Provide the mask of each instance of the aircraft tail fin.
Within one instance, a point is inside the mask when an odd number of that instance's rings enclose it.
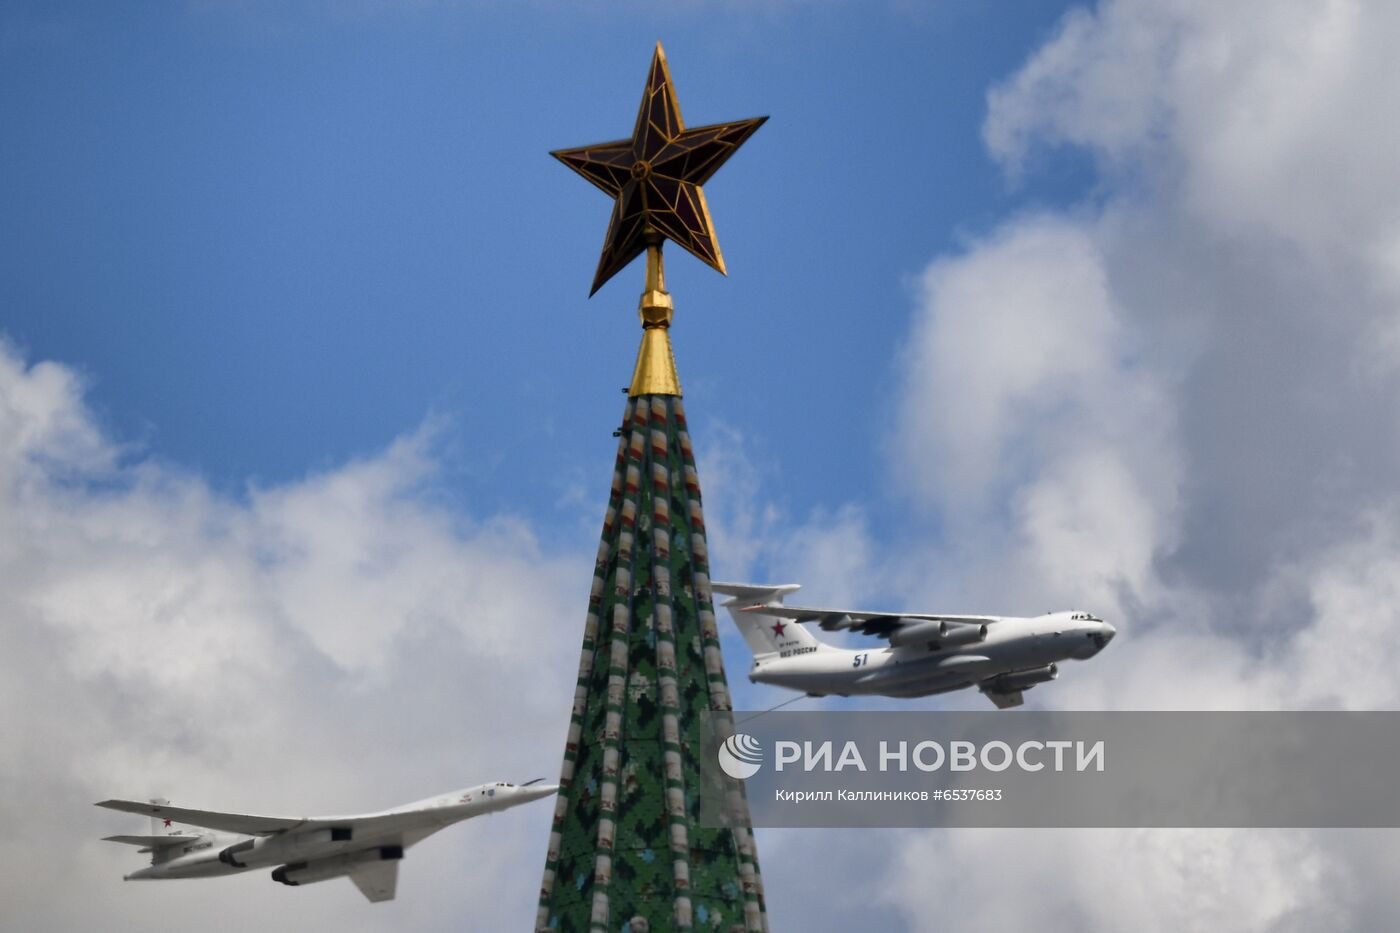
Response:
[[[153,865],[166,861],[178,854],[184,846],[197,842],[205,837],[206,831],[199,828],[178,826],[174,821],[151,813],[149,834],[120,834],[103,837],[103,841],[107,841],[136,846],[141,854],[150,854]],[[169,801],[162,798],[151,798],[148,805],[129,801],[105,801],[97,805],[110,807],[114,802],[142,808],[138,812],[169,806]]]
[[[154,836],[173,835],[178,834],[171,820],[165,819],[152,815],[150,819],[150,834]],[[151,798],[149,802],[156,806],[169,806],[169,800],[162,798]]]
[[[788,654],[825,649],[829,647],[818,639],[802,624],[789,619],[763,613],[763,607],[781,605],[785,596],[799,589],[801,584],[772,585],[712,583],[712,592],[731,597],[721,604],[727,609],[755,657],[774,654]]]
[[[150,818],[150,833],[152,840],[141,851],[150,853],[153,865],[169,859],[178,851],[173,844],[183,841],[182,837],[189,835],[188,831],[169,819],[153,815]],[[158,807],[169,806],[170,800],[158,797],[148,799],[151,804]],[[161,837],[171,837],[171,844],[166,844],[155,840]]]

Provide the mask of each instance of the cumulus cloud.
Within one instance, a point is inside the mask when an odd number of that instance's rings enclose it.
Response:
[[[1020,553],[996,554],[1019,565],[1000,574],[1055,582],[1044,598],[1095,597],[1115,608],[1122,585],[1141,597],[1151,585],[1150,564],[1159,539],[1153,527],[1173,514],[1179,464],[1174,446],[1175,426],[1162,369],[1142,357],[1110,282],[1107,257],[1092,230],[1075,220],[1039,215],[1015,221],[961,256],[937,260],[923,276],[922,305],[905,359],[907,380],[900,407],[899,462],[905,465],[904,481],[917,501],[936,511],[972,564],[987,564],[985,528],[1003,528],[1023,545]]]
[[[1124,930],[1165,933],[1188,929],[1301,933],[1321,929],[1356,929],[1350,905],[1354,884],[1330,855],[1319,850],[1307,834],[1295,831],[1083,830],[1072,833],[1048,830],[990,830],[911,833],[904,837],[883,892],[915,916],[932,911],[927,880],[932,866],[966,865],[956,884],[938,886],[937,913],[915,922],[914,929],[1008,929],[1034,927],[1051,930]]]
[[[929,268],[911,341],[901,424],[904,460],[927,468],[909,483],[916,499],[963,530],[984,529],[976,547],[1028,574],[1035,590],[1088,596],[1157,620],[1184,606],[1242,631],[1292,632],[1311,621],[1316,607],[1297,571],[1374,534],[1374,511],[1394,507],[1400,436],[1389,426],[1398,395],[1390,340],[1398,309],[1391,257],[1400,211],[1386,109],[1397,106],[1381,36],[1394,11],[1355,3],[1162,4],[1117,0],[1068,14],[1055,35],[989,95],[988,150],[1013,172],[1031,172],[1046,146],[1077,146],[1096,158],[1102,182],[1095,201],[1068,212],[1016,217]]]
[[[845,604],[869,599],[888,589],[890,582],[883,571],[867,513],[857,502],[815,507],[802,514],[783,498],[778,464],[754,449],[754,439],[729,424],[712,420],[705,424],[698,465],[705,491],[706,532],[714,558],[714,576],[716,580],[765,583],[820,582],[822,598]]]
[[[375,455],[296,481],[232,497],[216,492],[201,478],[120,448],[96,424],[74,371],[54,363],[27,363],[8,345],[0,345],[0,733],[0,894],[7,920],[30,930],[145,929],[158,911],[162,927],[199,926],[215,915],[220,928],[300,929],[329,922],[346,929],[437,929],[451,916],[472,928],[506,929],[533,915],[531,882],[542,866],[549,808],[531,807],[455,827],[408,853],[398,902],[370,909],[351,886],[337,882],[293,892],[257,872],[219,882],[119,886],[142,857],[95,837],[139,830],[139,820],[91,808],[96,799],[162,794],[187,805],[276,813],[363,812],[486,780],[552,777],[558,766],[578,634],[579,588],[590,574],[587,556],[548,551],[523,522],[504,515],[475,519],[445,505],[431,425]]]
[[[1062,708],[1397,708],[1395,609],[1400,564],[1396,344],[1400,89],[1386,38],[1399,25],[1394,7],[1356,2],[1211,4],[1109,0],[1067,14],[1056,33],[990,95],[984,140],[1016,184],[1032,182],[1040,153],[1069,145],[1092,156],[1099,176],[1093,199],[1069,211],[1014,217],[927,269],[907,357],[900,454],[923,471],[905,479],[912,500],[959,531],[932,556],[959,572],[956,586],[931,581],[916,594],[925,599],[962,591],[983,600],[1036,599],[1101,608],[1121,625],[1122,636],[1085,677],[1068,676],[1036,700]],[[1213,928],[1252,930],[1367,929],[1395,921],[1394,871],[1374,871],[1373,858],[1395,865],[1394,836],[1369,837],[1362,857],[1355,832],[962,832],[908,835],[895,857],[887,895],[914,929],[1014,927],[1087,930]],[[930,893],[919,879],[933,872],[967,881]]]
[[[1170,189],[1196,217],[1224,230],[1304,244],[1329,252],[1365,252],[1373,239],[1394,235],[1395,184],[1400,170],[1391,156],[1400,142],[1400,103],[1386,89],[1394,79],[1384,35],[1393,34],[1398,14],[1391,5],[1356,1],[1215,4],[1200,1],[1157,4],[1136,0],[1116,0],[1066,15],[1058,32],[1013,76],[990,93],[985,135],[989,150],[1013,171],[1023,171],[1036,150],[1048,145],[1073,144],[1096,157],[1115,182],[1143,174],[1159,194]]]
[[[1279,562],[1353,534],[1359,512],[1392,496],[1398,438],[1387,426],[1396,400],[1396,231],[1400,224],[1400,164],[1392,157],[1400,142],[1400,104],[1384,36],[1398,26],[1392,6],[1341,1],[1322,3],[1223,4],[1114,2],[1071,14],[1054,37],[990,95],[986,135],[991,152],[1012,169],[1033,170],[1036,153],[1048,145],[1074,145],[1100,164],[1108,206],[1078,217],[1101,251],[1121,319],[1147,350],[1147,362],[1183,379],[1171,398],[1180,427],[1187,509],[1175,568],[1218,590],[1262,581]]]

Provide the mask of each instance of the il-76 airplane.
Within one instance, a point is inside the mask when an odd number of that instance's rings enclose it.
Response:
[[[151,816],[151,834],[106,836],[104,840],[134,845],[152,856],[152,865],[125,876],[125,881],[214,877],[274,866],[272,880],[294,886],[347,876],[371,903],[394,899],[399,861],[408,847],[457,822],[549,796],[559,788],[536,780],[522,785],[499,783],[480,785],[376,813],[341,817],[272,817],[171,807],[167,801],[106,800],[96,806]],[[190,832],[176,823],[195,827]]]
[[[796,584],[770,586],[713,583],[713,592],[733,597],[724,602],[755,657],[748,679],[820,696],[878,695],[910,699],[975,686],[1000,709],[1022,705],[1024,690],[1058,677],[1058,663],[1069,659],[1086,660],[1098,654],[1117,633],[1113,626],[1085,611],[1060,611],[1030,618],[862,611],[784,606],[783,598],[801,587]],[[844,650],[822,642],[803,626],[814,622],[827,631],[852,630],[886,639],[889,646],[865,650]]]

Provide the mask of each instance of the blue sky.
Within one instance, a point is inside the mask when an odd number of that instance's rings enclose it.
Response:
[[[668,268],[678,307],[676,350],[693,412],[733,425],[783,468],[783,493],[797,506],[881,497],[889,398],[913,303],[909,282],[930,259],[1019,205],[1073,198],[1086,182],[1068,159],[1013,191],[979,143],[985,89],[1052,29],[1059,10],[1043,3],[863,9],[841,4],[650,8],[624,3],[583,12],[566,5],[367,4],[350,13],[333,4],[41,4],[7,7],[0,105],[8,128],[0,168],[0,279],[7,295],[6,335],[34,356],[65,361],[92,379],[91,399],[117,434],[156,455],[198,470],[226,489],[279,481],[379,448],[430,414],[444,418],[457,450],[458,488],[474,502],[546,518],[569,483],[605,484],[612,426],[635,351],[640,270],[629,270],[590,302],[585,296],[610,209],[605,199],[547,157],[547,150],[629,133],[652,42],[665,41],[687,118],[693,125],[766,112],[773,119],[708,188],[731,273],[728,281],[678,254]]]
[[[121,885],[132,859],[96,839],[134,827],[90,801],[143,794],[253,812],[364,811],[475,782],[556,774],[617,423],[638,342],[636,267],[587,300],[609,202],[546,152],[627,134],[653,44],[663,40],[689,123],[772,117],[706,188],[731,276],[723,278],[676,250],[667,271],[678,310],[673,333],[700,468],[716,575],[800,582],[811,603],[984,613],[1090,608],[1119,628],[1112,649],[1028,695],[1048,709],[1400,709],[1400,431],[1400,76],[1393,63],[1400,8],[1374,0],[1002,2],[502,3],[485,0],[270,0],[87,4],[14,2],[0,6],[0,816],[0,904],[28,930],[149,930],[152,920],[263,929],[517,929],[529,921],[549,811],[528,807],[430,839],[410,855],[397,902],[369,912],[348,884],[289,890],[254,874],[204,885]],[[895,833],[759,832],[774,929],[1134,931],[1391,929],[1400,917],[1394,833],[969,830]],[[738,705],[761,709],[786,697],[746,683],[747,651],[726,620],[725,657]],[[916,700],[917,708],[981,708],[980,696]]]

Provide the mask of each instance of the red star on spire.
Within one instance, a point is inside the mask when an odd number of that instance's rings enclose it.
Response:
[[[767,116],[687,129],[684,124],[664,53],[658,41],[632,138],[550,153],[616,200],[590,296],[647,247],[648,237],[654,234],[670,239],[722,274],[726,271],[701,185],[767,120]]]
[[[776,621],[772,627],[775,635],[780,637],[783,636],[786,625],[783,621]]]

